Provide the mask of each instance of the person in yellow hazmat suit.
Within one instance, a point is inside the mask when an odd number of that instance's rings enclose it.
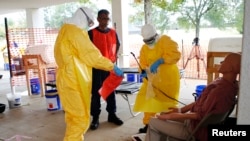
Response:
[[[94,25],[92,12],[89,8],[83,7],[79,7],[76,11],[71,18],[67,19],[61,28],[58,34],[55,45],[54,50],[54,54],[57,65],[58,66],[56,80],[56,84],[59,96],[62,103],[63,108],[65,112],[66,132],[65,131],[64,141],[84,141],[84,135],[89,127],[90,121],[90,108],[92,76],[92,68],[96,68],[108,71],[114,71],[116,75],[123,76],[123,71],[115,65],[108,59],[102,56],[100,52],[92,43],[89,38],[87,31],[88,27],[90,27]]]
[[[143,38],[144,44],[141,49],[139,57],[140,67],[141,76],[144,77],[142,85],[138,93],[133,110],[136,112],[144,112],[143,123],[145,127],[139,129],[139,133],[146,133],[148,126],[149,119],[159,112],[166,112],[169,107],[173,107],[178,106],[179,91],[180,83],[180,77],[179,70],[177,64],[181,56],[181,54],[178,49],[178,44],[174,41],[167,35],[158,35],[155,28],[151,24],[147,24],[142,27],[141,32]]]

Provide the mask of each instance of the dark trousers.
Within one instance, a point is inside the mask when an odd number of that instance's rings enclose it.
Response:
[[[109,73],[110,72],[101,70],[95,69],[93,67],[92,72],[93,72],[92,77],[92,89],[91,106],[91,115],[94,117],[98,117],[100,115],[101,111],[101,98],[99,93],[98,92],[99,89],[101,88],[102,84],[107,77],[109,76]],[[116,111],[116,104],[115,93],[113,92],[107,97],[106,102],[107,104],[106,109],[109,114],[114,114]]]

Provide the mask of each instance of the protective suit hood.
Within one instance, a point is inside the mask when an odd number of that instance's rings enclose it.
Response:
[[[143,38],[143,40],[146,44],[150,45],[154,44],[157,38],[159,37],[157,33],[155,28],[150,24],[147,24],[143,26],[141,30],[141,34]]]
[[[73,24],[77,26],[82,29],[88,29],[88,27],[90,27],[94,25],[94,20],[93,11],[90,9],[86,7],[82,7],[78,8],[71,18],[66,19],[64,23]]]

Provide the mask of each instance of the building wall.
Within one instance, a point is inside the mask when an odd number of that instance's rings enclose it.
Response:
[[[238,107],[237,124],[250,124],[250,107],[250,101],[249,103],[250,97],[250,90],[249,86],[250,76],[249,69],[250,71],[250,66],[249,57],[250,49],[249,44],[250,46],[250,39],[249,41],[250,35],[250,2],[249,0],[245,0],[244,22],[243,31],[244,31],[243,38],[242,58],[241,70],[240,85],[240,91],[239,96]]]

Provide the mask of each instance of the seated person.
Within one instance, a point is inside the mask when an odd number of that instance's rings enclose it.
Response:
[[[170,112],[159,114],[161,115],[156,115],[156,118],[151,118],[149,124],[146,136],[146,141],[159,141],[163,137],[167,138],[168,136],[174,138],[181,139],[185,140],[194,128],[196,127],[203,117],[210,113],[214,113],[215,114],[220,113],[224,113],[230,110],[234,106],[235,102],[235,98],[238,92],[237,76],[240,72],[241,59],[241,55],[237,53],[229,53],[222,62],[218,72],[223,74],[223,76],[217,79],[212,82],[206,87],[197,101],[178,109],[179,108],[170,108]],[[208,141],[207,128],[203,128],[195,133],[195,138],[200,141]]]

